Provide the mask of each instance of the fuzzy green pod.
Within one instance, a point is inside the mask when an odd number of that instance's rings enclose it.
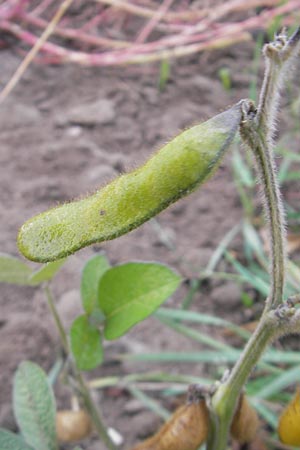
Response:
[[[21,252],[28,259],[39,262],[49,262],[66,256],[88,245],[116,238],[136,228],[182,197],[190,193],[210,176],[217,167],[224,152],[228,148],[236,133],[241,119],[241,102],[231,108],[203,123],[186,130],[180,134],[154,154],[143,166],[127,174],[121,176],[88,197],[70,202],[44,212],[30,219],[21,227],[18,237],[18,245]]]

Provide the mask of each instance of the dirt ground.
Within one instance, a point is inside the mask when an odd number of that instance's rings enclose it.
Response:
[[[0,251],[19,256],[16,244],[16,235],[21,224],[31,216],[58,203],[94,190],[120,173],[139,165],[156,149],[184,128],[207,119],[248,95],[254,43],[243,43],[222,51],[198,55],[172,63],[170,79],[162,93],[157,89],[159,65],[110,69],[104,69],[32,65],[9,98],[1,105],[0,114],[1,131],[0,138],[0,214],[1,218]],[[198,272],[205,267],[213,251],[222,238],[243,216],[231,171],[229,153],[217,173],[201,190],[184,199],[135,231],[114,241],[88,248],[71,257],[52,284],[58,307],[67,326],[80,310],[79,288],[81,268],[90,256],[104,250],[112,264],[133,260],[159,261],[170,265],[188,279],[196,277]],[[40,363],[46,371],[50,368],[59,354],[59,340],[47,307],[43,289],[1,285],[0,360],[0,425],[15,429],[11,408],[11,382],[13,373],[20,362],[27,359]],[[195,344],[171,331],[152,317],[137,326],[118,342],[106,344],[106,363],[91,375],[98,376],[162,370],[172,373],[186,373],[202,375],[207,369],[201,365],[114,363],[113,355],[120,352],[181,351],[196,349]],[[107,389],[95,395],[101,406],[106,424],[116,429],[124,438],[124,447],[128,448],[155,429],[159,421],[155,415],[142,406],[137,407],[128,393],[114,389]],[[196,294],[193,306],[196,310],[211,313],[215,312],[236,322],[244,321],[247,311],[241,307],[240,288],[231,282],[215,282]],[[10,49],[0,51],[1,85],[7,83],[21,58]],[[233,86],[229,92],[225,91],[219,79],[218,70],[225,67],[229,68]],[[179,305],[188,289],[184,284],[166,305]],[[58,407],[68,407],[66,393],[58,389]],[[91,450],[101,449],[101,443],[91,440],[85,445]]]

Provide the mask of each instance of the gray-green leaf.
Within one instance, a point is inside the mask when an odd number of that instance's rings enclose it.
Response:
[[[66,258],[51,262],[44,265],[39,269],[37,271],[33,272],[29,279],[30,284],[33,285],[37,285],[43,282],[45,282],[51,280],[59,270],[65,262]]]
[[[99,288],[99,305],[106,318],[104,334],[107,339],[116,339],[128,331],[132,326],[141,321],[153,313],[168,297],[174,293],[181,281],[180,276],[164,265],[152,263],[127,263],[110,269],[105,273],[100,281]]]
[[[46,375],[40,367],[32,362],[27,361],[21,363],[15,375],[13,390],[13,403],[15,416],[22,434],[30,446],[37,450],[57,450],[57,443],[55,421],[55,416],[56,412],[54,396],[52,391],[48,383]]]
[[[82,299],[83,307],[87,314],[91,314],[97,304],[99,282],[105,271],[109,269],[110,265],[107,259],[104,255],[97,255],[89,260],[85,265],[82,273],[81,286],[81,295]]]
[[[26,444],[22,438],[17,435],[16,434],[4,429],[0,429],[0,450],[34,450],[30,446]]]
[[[31,268],[17,258],[11,256],[3,253],[0,253],[0,282],[13,284],[20,285],[26,285],[30,284],[29,282],[29,278],[32,272]]]
[[[85,314],[76,318],[71,327],[70,333],[71,347],[77,366],[80,370],[91,370],[99,365],[103,359],[103,352],[100,331],[89,322],[89,319]]]

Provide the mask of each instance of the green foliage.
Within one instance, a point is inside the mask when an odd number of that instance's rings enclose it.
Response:
[[[24,263],[18,259],[11,256],[0,253],[0,282],[9,283],[17,285],[25,285],[29,284],[29,280],[32,270]]]
[[[71,327],[70,333],[71,345],[71,349],[76,362],[77,367],[81,370],[90,370],[98,366],[103,361],[103,352],[101,339],[101,335],[98,329],[91,324],[90,325],[89,319],[85,314],[76,318]]]
[[[81,284],[81,295],[83,307],[87,314],[91,314],[94,310],[97,305],[99,282],[105,271],[109,269],[110,265],[107,259],[104,255],[97,255],[89,260],[86,264],[84,268],[82,273]]]
[[[97,255],[88,261],[83,270],[81,284],[81,294],[83,307],[87,313],[76,318],[71,327],[70,334],[71,349],[77,366],[80,370],[91,370],[98,366],[103,360],[102,335],[100,329],[104,328],[104,335],[106,339],[115,339],[126,333],[132,326],[143,320],[155,311],[177,288],[182,279],[166,266],[154,263],[129,263],[111,268],[104,255]]]
[[[242,292],[241,297],[242,304],[247,308],[251,308],[252,307],[254,302],[253,303],[253,298],[246,292]]]
[[[2,253],[0,255],[0,282],[13,284],[17,285],[34,286],[38,285],[44,282],[51,280],[63,265],[65,261],[65,259],[60,260],[46,264],[36,271],[34,271],[26,264],[19,259]]]
[[[195,293],[207,277],[233,279],[241,285],[245,283],[264,297],[268,296],[271,282],[267,269],[267,260],[258,231],[253,225],[255,210],[253,198],[256,181],[247,157],[236,152],[233,159],[234,174],[246,218],[229,231],[213,254],[207,266],[191,284],[191,288],[180,311],[158,307],[176,290],[182,279],[164,265],[149,263],[127,263],[112,268],[104,255],[98,255],[88,261],[83,270],[81,282],[81,295],[84,314],[76,318],[70,329],[70,347],[78,370],[90,370],[98,366],[103,360],[102,333],[106,339],[117,339],[152,313],[165,325],[205,348],[194,352],[163,352],[135,355],[122,355],[120,359],[149,362],[208,363],[215,366],[215,372],[222,372],[227,366],[246,359],[243,344],[249,337],[248,331],[220,318],[188,311]],[[19,247],[27,258],[38,261],[54,261],[34,272],[30,267],[15,258],[4,255],[0,256],[0,281],[33,286],[51,280],[64,262],[60,258],[92,243],[115,238],[135,228],[180,198],[189,193],[211,176],[236,133],[241,117],[241,105],[237,104],[232,108],[202,124],[185,131],[160,150],[142,167],[117,179],[87,198],[66,204],[41,214],[25,223],[19,235]],[[14,408],[21,431],[31,448],[17,436],[4,430],[0,430],[0,450],[51,450],[57,450],[54,420],[55,408],[53,396],[43,372],[37,365],[26,362],[21,365],[16,373],[14,387]],[[256,364],[262,371],[248,383],[247,390],[253,404],[268,423],[275,428],[277,419],[270,402],[286,400],[287,394],[281,391],[298,381],[300,358],[298,352],[278,351],[271,347]],[[279,170],[280,183],[300,180],[299,171],[290,169],[295,162],[299,163],[299,156],[288,153],[283,145],[278,150],[284,158]],[[202,324],[222,327],[235,334],[241,343],[236,345],[226,344],[190,325]],[[127,377],[128,391],[162,417],[167,418],[168,412],[136,386],[139,377]],[[300,268],[289,261],[285,297],[299,291]],[[244,239],[244,258],[227,249],[233,238],[241,231]],[[222,257],[236,270],[234,274],[217,273],[216,269]],[[224,68],[219,71],[219,76],[226,90],[232,89],[229,69]],[[160,88],[164,88],[169,75],[169,62],[161,63]],[[244,290],[240,298],[245,307],[251,307],[254,299]],[[57,314],[57,321],[67,352],[69,345]],[[300,220],[299,212],[288,207],[288,217]],[[257,71],[257,55],[262,43],[261,35],[257,45],[253,70]],[[256,79],[251,88],[252,98],[257,96]],[[254,346],[249,345],[247,351],[251,361],[251,350]],[[208,386],[211,380],[204,380]]]
[[[237,131],[241,116],[241,105],[237,104],[230,109],[201,124],[188,129],[176,137],[148,160],[145,165],[130,173],[121,176],[92,195],[83,199],[68,203],[40,214],[26,222],[21,228],[18,238],[18,245],[21,252],[29,259],[40,262],[47,262],[62,258],[90,244],[116,238],[130,231],[156,215],[177,200],[190,193],[211,176],[217,168],[224,153],[232,141]]]
[[[65,257],[64,259],[63,259],[48,263],[44,265],[38,270],[32,273],[30,277],[29,278],[29,283],[32,285],[37,285],[47,281],[49,281],[53,278],[63,265],[65,263],[66,259]]]
[[[41,368],[32,362],[22,362],[15,375],[13,393],[13,403],[15,416],[21,432],[27,443],[36,450],[58,450],[56,437],[55,418],[56,409],[53,393],[48,383],[47,377]]]
[[[146,318],[156,310],[177,288],[181,282],[181,278],[167,267],[163,265],[151,263],[127,263],[113,268],[106,271],[100,281],[99,290],[99,305],[105,316],[105,325],[104,334],[107,339],[115,339],[126,333],[132,326]]]
[[[9,431],[4,429],[0,429],[0,449],[3,450],[34,450],[28,445],[27,445],[21,437]]]
[[[231,73],[229,68],[227,67],[223,67],[219,69],[218,74],[219,77],[223,87],[225,91],[230,91],[232,86],[231,77]]]
[[[160,64],[159,81],[159,90],[162,91],[164,90],[166,86],[170,76],[170,61],[168,60],[162,60]]]

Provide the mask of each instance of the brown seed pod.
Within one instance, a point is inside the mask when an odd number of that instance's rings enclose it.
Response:
[[[231,432],[231,436],[241,444],[251,443],[256,437],[259,426],[259,419],[255,410],[250,404],[246,398],[245,394],[242,393],[239,399],[238,405],[232,422],[230,432]]]
[[[92,423],[90,418],[86,411],[80,409],[78,410],[66,410],[58,411],[56,415],[56,428],[58,440],[62,442],[75,442],[83,439],[87,437],[91,433],[92,429]]]
[[[191,386],[190,389],[187,403],[181,406],[175,411],[171,417],[154,436],[136,446],[133,450],[197,450],[201,444],[205,442],[208,434],[209,418],[209,413],[204,399],[196,386]]]

